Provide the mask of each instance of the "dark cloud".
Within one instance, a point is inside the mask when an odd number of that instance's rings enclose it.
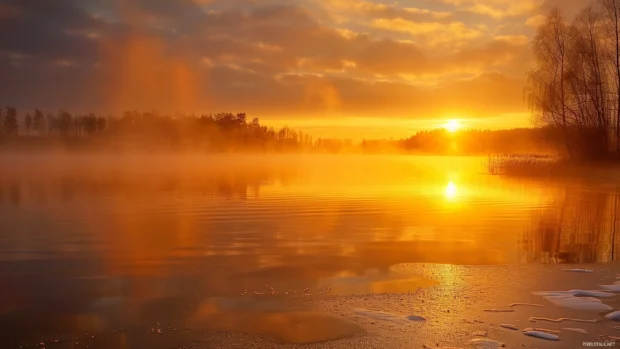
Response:
[[[17,9],[17,15],[0,19],[0,50],[50,60],[69,58],[93,61],[96,57],[97,43],[85,35],[72,35],[78,33],[94,33],[103,29],[101,23],[75,5],[71,0],[17,0],[5,1],[4,6],[11,6]]]

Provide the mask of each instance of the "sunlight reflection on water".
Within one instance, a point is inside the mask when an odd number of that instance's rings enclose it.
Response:
[[[484,174],[483,158],[357,157],[288,157],[245,158],[199,157],[175,158],[61,159],[56,162],[22,160],[0,174],[0,279],[11,286],[0,299],[0,314],[10,314],[21,309],[42,309],[52,314],[56,308],[71,309],[78,313],[97,299],[121,299],[129,310],[142,300],[190,293],[204,297],[259,293],[330,289],[336,294],[405,292],[439,283],[458,282],[448,269],[430,279],[416,275],[396,276],[389,268],[402,263],[431,263],[477,265],[516,263],[605,262],[617,259],[618,183],[564,182],[540,182],[529,180],[513,180]]]
[[[449,182],[445,189],[445,196],[448,200],[452,201],[453,200],[457,197],[458,191],[457,187],[453,182]]]

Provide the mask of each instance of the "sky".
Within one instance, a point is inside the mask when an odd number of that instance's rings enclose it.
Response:
[[[459,118],[465,127],[496,128],[530,126],[530,120],[523,94],[526,73],[533,65],[530,42],[546,13],[556,6],[570,16],[586,5],[587,0],[158,0],[0,0],[0,104],[30,109],[112,112],[127,110],[150,110],[196,112],[247,112],[249,118],[259,117],[263,122],[300,128],[324,135],[368,136],[400,136],[418,129],[438,126],[447,119]]]

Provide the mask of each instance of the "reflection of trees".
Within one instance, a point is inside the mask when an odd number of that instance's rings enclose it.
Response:
[[[59,199],[63,202],[70,202],[77,197],[108,197],[113,196],[136,197],[156,195],[166,196],[171,193],[206,196],[221,198],[247,199],[249,193],[254,196],[259,196],[261,186],[271,183],[275,180],[286,183],[291,181],[295,172],[283,170],[277,173],[266,169],[251,169],[246,172],[231,170],[216,170],[206,173],[183,174],[175,173],[164,174],[150,177],[136,174],[112,171],[91,176],[78,173],[65,173],[61,175],[43,176],[41,178],[25,177],[21,179],[11,178],[0,182],[0,204],[18,205],[25,200],[41,204],[45,203],[49,199]]]
[[[618,260],[616,232],[619,228],[618,223],[618,203],[620,192],[619,187],[612,190],[578,190],[567,188],[564,194],[552,208],[546,210],[535,216],[532,230],[526,233],[525,248],[529,253],[528,260],[533,261],[573,263],[606,262]]]

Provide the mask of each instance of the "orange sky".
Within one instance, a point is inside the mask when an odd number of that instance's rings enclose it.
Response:
[[[589,0],[403,0],[397,1],[353,0],[58,0],[53,2],[6,0],[0,7],[0,73],[7,81],[0,89],[0,103],[19,107],[101,111],[156,108],[163,111],[244,112],[274,126],[289,125],[322,136],[352,137],[385,136],[401,137],[423,128],[439,127],[449,118],[463,119],[463,127],[494,128],[530,126],[529,118],[523,98],[524,77],[532,62],[529,42],[546,12],[556,5],[570,16],[584,6]]]

